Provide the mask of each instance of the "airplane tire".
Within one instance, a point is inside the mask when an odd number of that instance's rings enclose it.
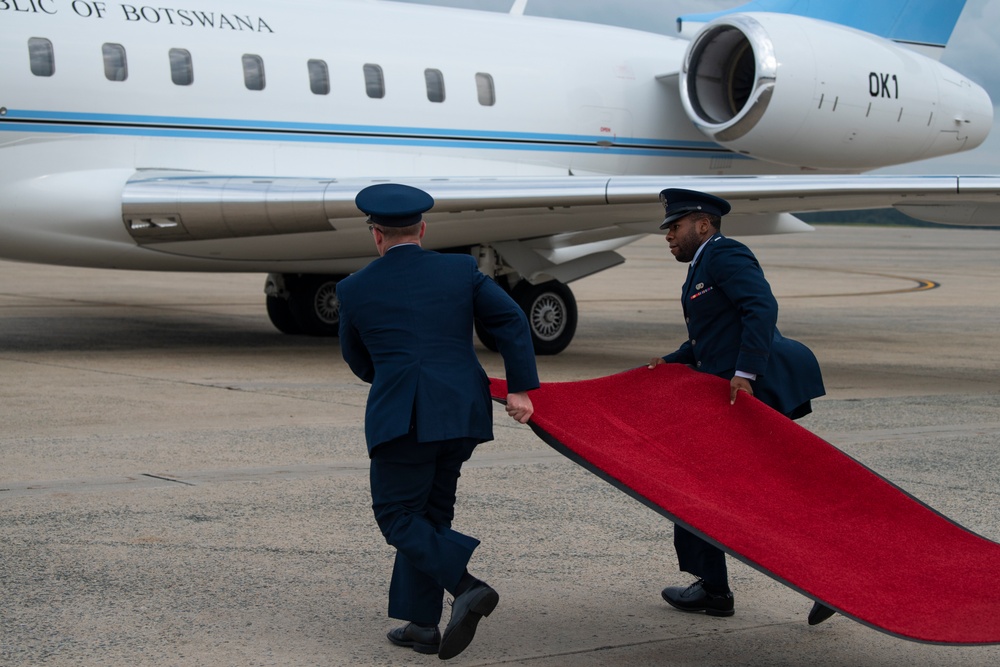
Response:
[[[291,313],[289,300],[281,297],[268,295],[266,298],[266,305],[267,313],[272,324],[281,332],[292,336],[304,333]]]
[[[290,295],[288,302],[291,314],[303,333],[311,336],[328,337],[335,337],[339,335],[339,301],[336,295],[336,284],[343,276],[327,275],[307,275],[299,278],[289,287]]]
[[[537,285],[532,285],[526,281],[522,281],[516,285],[512,292],[512,296],[525,313],[528,319],[536,355],[553,355],[562,351],[568,346],[575,334],[578,316],[576,301],[569,287],[559,281],[553,280]]]

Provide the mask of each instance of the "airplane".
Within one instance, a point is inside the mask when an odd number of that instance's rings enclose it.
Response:
[[[265,273],[265,305],[272,323],[285,334],[337,335],[336,282],[376,258],[366,220],[353,204],[356,193],[373,182],[396,181],[423,188],[435,198],[425,248],[470,254],[525,309],[538,354],[558,354],[572,341],[579,313],[568,283],[622,263],[618,249],[659,229],[659,192],[668,186],[704,190],[731,200],[725,231],[731,235],[794,232],[812,229],[789,212],[893,207],[926,221],[990,226],[997,218],[1000,177],[869,175],[867,171],[972,149],[984,141],[993,123],[993,105],[984,89],[938,61],[965,3],[953,0],[832,1],[756,0],[717,14],[680,17],[677,36],[527,15],[520,0],[506,13],[366,0],[123,3],[88,0],[0,0],[0,258],[25,262],[137,270]],[[476,329],[481,341],[493,350],[489,335]]]

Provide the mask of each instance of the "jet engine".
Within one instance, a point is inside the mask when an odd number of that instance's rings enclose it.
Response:
[[[826,22],[786,14],[750,13],[726,15],[705,25],[688,46],[679,80],[682,102],[689,118],[710,139],[736,152],[779,164],[827,170],[858,171],[940,156],[974,148],[984,141],[992,125],[993,106],[986,92],[959,73],[918,52],[868,33]]]

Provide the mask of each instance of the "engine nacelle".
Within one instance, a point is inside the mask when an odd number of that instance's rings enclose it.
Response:
[[[973,148],[982,143],[992,127],[993,108],[987,92],[964,76],[930,58],[873,35],[831,23],[784,14],[748,13],[723,16],[707,24],[689,45],[680,78],[680,92],[687,115],[705,135],[729,149],[767,161],[798,167],[837,170],[864,170],[950,154]]]

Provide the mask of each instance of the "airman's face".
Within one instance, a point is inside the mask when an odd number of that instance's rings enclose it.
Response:
[[[706,238],[706,230],[708,223],[699,213],[687,215],[673,222],[668,226],[665,238],[668,243],[671,252],[679,262],[688,263],[693,260],[696,252]]]

